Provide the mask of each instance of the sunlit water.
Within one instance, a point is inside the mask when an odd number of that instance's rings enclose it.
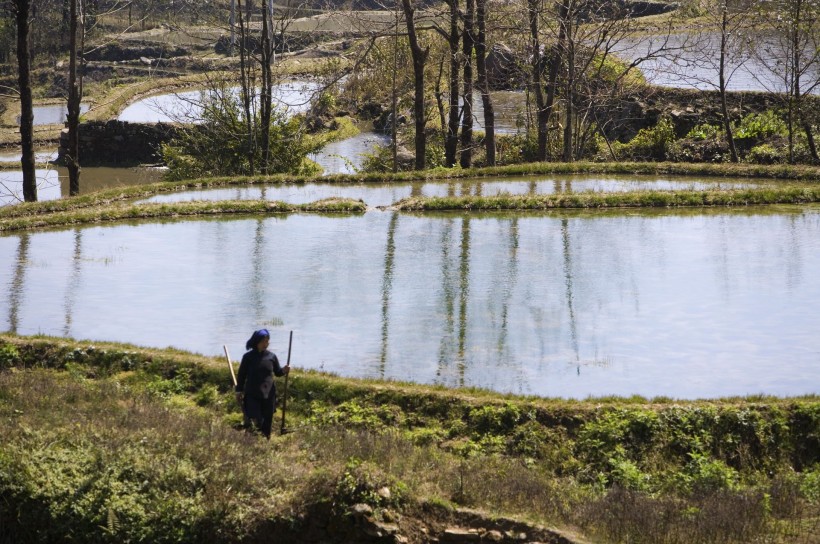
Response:
[[[285,356],[288,331],[294,330],[293,365],[352,376],[385,378],[551,396],[578,397],[617,394],[693,398],[762,393],[788,395],[820,392],[820,207],[779,207],[775,211],[732,210],[680,212],[407,215],[375,211],[358,216],[301,215],[97,226],[50,232],[22,233],[0,237],[0,329],[180,348],[213,355],[221,354],[223,342],[238,359],[247,336],[257,326],[271,329],[273,350]]]
[[[196,91],[164,94],[146,98],[135,102],[126,107],[118,117],[118,120],[137,123],[177,122],[201,122],[203,101],[207,98],[207,91]],[[304,112],[308,110],[312,96],[320,87],[317,82],[295,81],[275,85],[273,91],[273,105],[292,114]],[[230,91],[238,95],[240,87],[235,87]]]
[[[362,200],[370,206],[389,206],[404,198],[415,196],[437,197],[453,196],[515,194],[515,195],[584,192],[617,192],[647,190],[696,190],[741,188],[771,185],[771,181],[684,178],[660,178],[645,176],[615,176],[561,175],[548,177],[510,178],[493,178],[451,181],[424,181],[414,182],[327,184],[319,182],[315,183],[238,187],[195,190],[155,196],[145,200],[151,202],[173,202],[203,200],[247,200],[266,199],[298,204],[334,197]]]

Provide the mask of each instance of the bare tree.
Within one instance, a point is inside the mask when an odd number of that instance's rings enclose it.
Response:
[[[446,0],[449,10],[449,32],[444,34],[450,48],[449,69],[449,109],[447,127],[445,138],[445,164],[449,169],[455,165],[458,140],[459,113],[458,108],[459,86],[459,75],[461,63],[458,47],[460,41],[458,0]]]
[[[7,5],[15,20],[17,33],[16,53],[18,62],[18,90],[21,110],[20,119],[20,133],[22,153],[21,163],[23,174],[23,194],[25,202],[32,202],[37,201],[37,189],[35,173],[35,161],[33,143],[33,103],[31,83],[30,31],[32,16],[32,0],[7,0]]]
[[[420,171],[426,168],[426,135],[425,131],[426,123],[424,71],[429,53],[429,46],[423,49],[419,42],[415,22],[415,7],[412,0],[402,0],[402,4],[407,30],[409,44],[413,62],[414,86],[414,99],[415,145],[415,168]]]
[[[473,64],[474,39],[475,0],[466,0],[465,9],[463,16],[462,49],[463,73],[463,81],[461,137],[461,144],[460,167],[465,168],[470,168],[472,160],[473,132]]]
[[[487,166],[494,166],[496,162],[496,149],[494,124],[495,120],[494,110],[489,85],[486,68],[487,32],[486,24],[487,18],[486,0],[476,0],[476,15],[478,30],[475,42],[476,58],[476,63],[478,75],[477,84],[481,94],[484,116],[485,136],[484,140]]]
[[[759,82],[770,91],[782,93],[787,110],[788,152],[790,164],[795,162],[795,135],[798,126],[802,126],[812,158],[816,161],[820,160],[812,130],[812,122],[805,113],[805,98],[820,87],[820,3],[816,0],[769,0],[758,5],[761,24],[764,31],[754,50],[756,59],[769,74],[755,74]]]
[[[78,75],[77,63],[78,51],[82,52],[83,44],[84,26],[80,12],[80,0],[69,0],[70,4],[69,29],[69,68],[67,109],[68,139],[68,152],[65,156],[66,164],[69,175],[69,196],[77,196],[80,192],[79,132],[80,105],[82,96],[82,74]],[[78,33],[80,33],[80,40],[78,45]]]

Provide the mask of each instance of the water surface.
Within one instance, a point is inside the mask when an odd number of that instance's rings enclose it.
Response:
[[[99,167],[83,167],[80,176],[80,194],[85,194],[109,188],[152,183],[161,179],[164,170],[155,168],[121,168]],[[38,201],[54,200],[69,196],[69,181],[67,168],[50,165],[47,169],[35,169],[35,175],[37,179]],[[23,202],[23,192],[22,188],[23,176],[22,171],[16,170],[0,170],[0,206]]]
[[[207,99],[208,91],[194,90],[175,93],[170,93],[149,97],[135,102],[126,107],[118,117],[118,120],[137,123],[176,122],[191,123],[202,122],[203,101]],[[302,81],[294,81],[275,85],[273,91],[273,102],[275,106],[282,109],[290,114],[301,113],[308,110],[312,96],[319,87],[319,83]],[[229,90],[238,96],[240,87],[234,87]]]
[[[67,104],[61,104],[34,106],[33,109],[33,125],[42,125],[63,124],[67,118]],[[89,104],[80,103],[80,115],[86,113],[90,108]],[[20,116],[18,115],[15,122],[20,125]]]
[[[366,154],[374,152],[377,146],[385,146],[390,144],[391,138],[384,134],[370,131],[360,133],[352,137],[328,143],[319,152],[311,154],[309,158],[321,166],[323,170],[323,175],[340,174],[354,174],[362,167]]]
[[[466,180],[374,183],[313,183],[205,189],[158,195],[145,200],[151,202],[173,202],[203,200],[255,200],[262,199],[282,201],[295,204],[305,203],[332,197],[359,199],[371,206],[388,206],[404,198],[415,196],[439,197],[452,196],[492,196],[502,194],[538,194],[592,192],[618,192],[648,190],[701,190],[758,187],[773,184],[771,180],[707,178],[600,175],[558,175],[548,177],[540,176],[503,178],[486,178]]]
[[[264,326],[272,330],[273,349],[285,356],[288,330],[294,330],[293,365],[353,376],[386,378],[550,396],[637,395],[693,398],[762,393],[788,395],[820,393],[820,209],[816,205],[752,210],[670,213],[657,212],[404,215],[378,211],[343,217],[310,215],[110,225],[0,236],[0,328],[23,334],[37,333],[175,347],[218,356],[224,342],[237,359],[251,330]]]

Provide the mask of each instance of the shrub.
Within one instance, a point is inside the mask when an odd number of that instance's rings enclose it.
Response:
[[[613,149],[616,156],[621,160],[626,159],[643,161],[650,160],[666,160],[667,149],[675,138],[673,122],[667,117],[662,117],[654,127],[641,129],[632,140],[627,143],[613,142]]]
[[[704,123],[704,124],[695,125],[684,138],[695,140],[693,141],[700,141],[720,138],[724,135],[721,127]]]
[[[690,461],[677,475],[679,492],[703,496],[720,491],[733,491],[737,489],[739,482],[739,473],[720,460],[710,458],[704,454],[690,453]]]
[[[229,89],[214,89],[202,94],[202,122],[180,132],[174,140],[162,147],[163,158],[169,168],[167,178],[173,180],[213,176],[250,174],[250,156],[252,155],[256,172],[263,171],[263,156],[260,144],[263,134],[261,119],[258,111],[252,121],[253,129],[250,140],[239,95]],[[270,151],[267,172],[301,174],[306,170],[306,155],[315,150],[305,135],[300,116],[289,117],[284,110],[273,108],[269,130]]]
[[[740,122],[735,128],[734,133],[736,140],[746,140],[761,141],[772,136],[785,134],[787,130],[786,124],[782,119],[778,112],[771,110],[767,110],[761,113],[752,113],[743,117]]]
[[[20,358],[17,348],[11,344],[0,345],[0,370],[10,368],[16,365]]]
[[[785,162],[785,158],[783,154],[783,150],[779,150],[769,143],[763,143],[752,148],[747,155],[747,160],[752,163],[763,164],[777,164]]]

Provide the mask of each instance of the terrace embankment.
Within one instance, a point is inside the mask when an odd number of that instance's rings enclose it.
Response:
[[[506,396],[484,391],[346,379],[315,372],[292,372],[288,408],[288,433],[265,441],[231,428],[241,422],[224,361],[178,351],[0,334],[0,417],[8,424],[0,439],[0,514],[7,520],[2,536],[17,542],[52,541],[65,534],[82,534],[85,541],[228,542],[330,542],[335,543],[520,542],[581,543],[585,539],[547,526],[577,527],[597,540],[632,542],[810,542],[818,538],[817,502],[820,498],[820,404],[816,397],[781,399],[763,397],[681,402],[668,399],[616,398],[572,401]]]

